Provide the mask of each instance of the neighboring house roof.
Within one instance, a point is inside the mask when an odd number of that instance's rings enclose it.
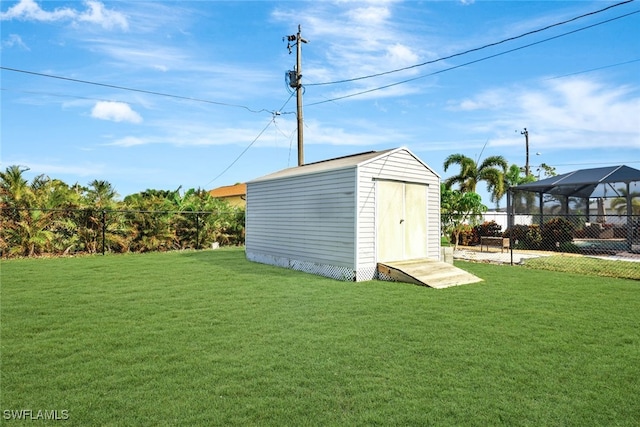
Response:
[[[212,197],[219,198],[225,198],[242,196],[246,195],[246,183],[241,183],[239,184],[219,187],[215,189],[209,191],[209,193]]]
[[[440,176],[406,148],[400,148],[391,149],[380,151],[370,151],[342,157],[320,161],[286,169],[255,179],[249,182],[258,182],[309,174],[350,168],[359,166],[394,152],[404,150],[408,152],[428,169],[436,175]]]

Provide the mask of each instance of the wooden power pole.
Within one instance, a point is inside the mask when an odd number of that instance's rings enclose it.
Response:
[[[287,36],[289,52],[291,53],[291,42],[295,42],[296,48],[296,67],[293,72],[289,72],[290,80],[290,86],[296,89],[297,101],[297,130],[298,166],[302,166],[304,163],[304,149],[303,144],[304,140],[303,125],[303,91],[301,79],[302,77],[301,68],[302,64],[301,53],[301,44],[309,42],[301,36],[301,26],[298,24],[298,31],[296,35]]]
[[[523,128],[525,129],[521,132],[525,137],[526,150],[525,171],[525,176],[528,177],[530,176],[529,152],[529,136],[528,132],[526,128]]]

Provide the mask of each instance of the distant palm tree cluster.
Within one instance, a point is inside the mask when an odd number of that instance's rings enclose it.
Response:
[[[460,172],[446,179],[443,183],[447,189],[452,189],[453,186],[457,185],[459,190],[464,193],[469,192],[476,192],[477,186],[483,180],[487,186],[487,190],[490,194],[491,200],[499,208],[499,202],[503,198],[510,187],[515,186],[534,181],[537,179],[534,175],[522,175],[523,169],[515,164],[509,166],[507,160],[502,156],[490,156],[486,158],[479,164],[473,159],[462,154],[452,154],[445,159],[444,164],[444,169],[445,173],[451,165],[459,165]],[[541,167],[547,176],[551,176],[555,175],[555,169],[543,164]]]
[[[511,185],[516,185],[524,181],[520,174],[520,168],[514,164],[510,169],[506,160],[501,156],[489,156],[480,165],[473,159],[463,154],[452,154],[446,158],[443,165],[445,173],[453,164],[460,166],[460,172],[443,181],[441,191],[441,216],[442,230],[457,246],[462,232],[468,222],[473,225],[478,223],[482,215],[487,209],[480,197],[476,192],[477,186],[480,181],[485,181],[493,202],[498,206],[500,200]]]
[[[213,244],[227,245],[242,244],[244,240],[244,210],[230,206],[227,202],[214,198],[205,190],[190,189],[181,194],[179,189],[173,191],[159,190],[149,190],[127,196],[121,202],[113,186],[108,181],[94,180],[87,187],[77,184],[69,185],[60,180],[41,175],[28,182],[24,177],[25,169],[18,166],[10,166],[4,172],[0,172],[0,253],[4,257],[110,252],[116,253],[157,251],[209,247]]]

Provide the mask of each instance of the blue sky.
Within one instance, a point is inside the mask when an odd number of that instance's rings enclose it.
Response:
[[[552,28],[444,60],[433,61],[531,32],[621,3],[604,1],[310,1],[45,1],[23,0],[1,2],[1,168],[16,164],[28,167],[27,178],[41,174],[84,185],[95,179],[110,181],[121,196],[149,189],[210,188],[246,181],[297,164],[295,101],[285,83],[285,72],[295,66],[295,55],[288,52],[283,36],[297,33],[298,24],[309,43],[302,45],[306,163],[366,151],[406,146],[444,178],[456,173],[458,169],[443,170],[443,161],[449,154],[460,153],[476,159],[498,154],[523,167],[525,159],[524,127],[529,131],[532,172],[543,162],[562,173],[581,168],[623,164],[640,169],[640,3],[626,3]],[[408,67],[412,68],[371,78],[350,80]],[[478,190],[491,208],[483,183]],[[352,81],[328,85],[315,84],[342,80]],[[335,99],[390,85],[364,94]]]

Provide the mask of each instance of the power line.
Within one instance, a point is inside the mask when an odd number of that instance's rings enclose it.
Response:
[[[515,48],[468,62],[416,77],[370,89],[341,96],[330,99],[308,104],[306,106],[312,106],[344,99],[361,95],[385,89],[407,83],[456,69],[500,56],[540,44],[572,34],[601,25],[635,14],[640,13],[640,10],[638,10],[584,27],[561,34],[531,43]]]
[[[215,177],[204,186],[206,186],[217,180],[221,176],[225,173],[244,155],[249,149],[260,137],[275,120],[275,114],[264,128],[263,128],[250,144],[240,153],[233,162]]]
[[[639,59],[634,59],[629,61],[613,64],[603,66],[586,70],[576,72],[562,75],[553,77],[544,80],[550,80],[562,78],[571,76],[600,70],[628,64],[640,61],[640,57]]]
[[[618,164],[620,165],[634,163],[640,163],[640,160],[634,161],[625,160],[625,161],[593,162],[571,163],[559,164],[554,163],[548,166],[558,167],[563,166],[590,166],[605,165]],[[532,165],[532,167],[541,167],[543,163],[539,165]]]
[[[27,94],[36,95],[42,95],[54,97],[69,98],[87,100],[93,101],[110,102],[120,102],[124,103],[125,102],[131,104],[136,104],[128,101],[119,101],[111,99],[98,98],[78,96],[76,95],[58,94],[54,93],[38,91],[33,91],[16,89],[6,88],[0,88],[0,90],[5,91],[9,91]]]
[[[293,129],[293,131],[289,134],[291,135],[286,135],[279,127],[276,121],[274,119],[274,126],[277,131],[282,135],[289,140],[289,152],[287,162],[287,167],[289,167],[290,163],[290,159],[292,150],[292,146],[293,138],[296,133],[297,129]]]
[[[280,113],[274,112],[271,119],[263,129],[259,133],[253,140],[231,163],[231,164],[205,185],[205,187],[215,181],[230,169],[254,144],[264,133],[272,123],[275,123],[275,119]],[[291,99],[295,93],[294,91],[289,97],[278,111],[282,110]]]
[[[608,10],[635,1],[633,0],[628,0],[612,5],[602,9],[591,12],[563,21],[553,24],[515,36],[504,39],[500,41],[488,44],[475,48],[436,59],[413,65],[384,72],[358,77],[334,81],[318,83],[310,83],[305,86],[318,86],[345,83],[377,77],[424,66],[456,57],[464,55],[515,40],[559,26],[590,16],[604,12]]]
[[[19,69],[2,66],[0,66],[0,69],[15,72],[38,76],[85,84],[115,89],[147,94],[197,102],[236,108],[241,108],[253,113],[258,113],[265,112],[272,113],[271,111],[264,109],[258,110],[254,110],[246,106],[242,105],[226,103],[191,97],[170,94],[159,92],[121,86],[84,80],[54,75]]]

